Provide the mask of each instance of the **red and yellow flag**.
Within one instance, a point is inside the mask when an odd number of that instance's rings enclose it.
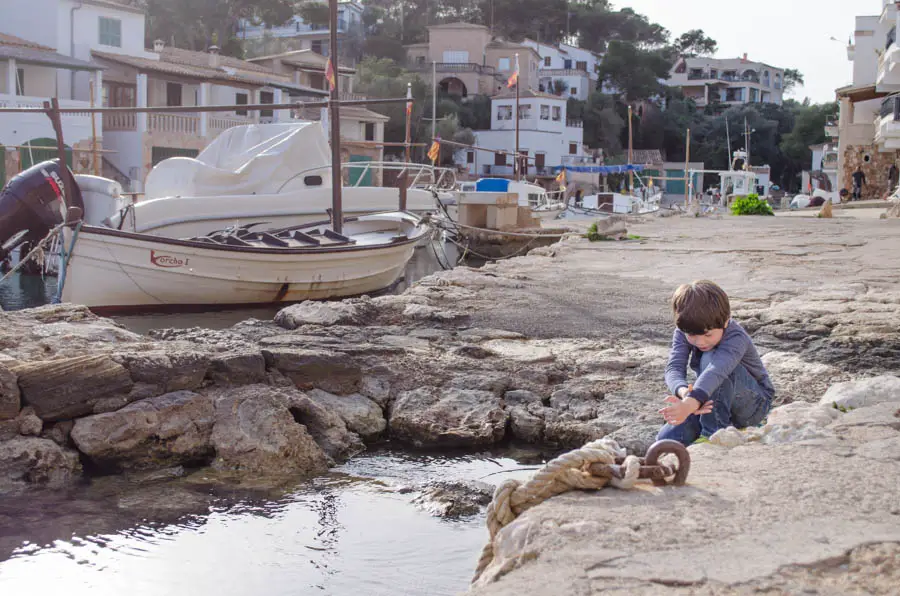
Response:
[[[336,77],[335,72],[331,58],[329,58],[327,62],[325,73],[325,77],[329,84],[329,90],[334,91],[336,87]]]
[[[519,74],[519,65],[518,54],[516,54],[515,61],[515,70],[509,78],[507,82],[507,87],[512,88],[513,86],[518,84]]]
[[[563,167],[558,175],[555,180],[559,184],[560,190],[565,191],[566,187],[566,171]]]
[[[440,153],[440,138],[436,138],[433,142],[427,154],[428,158],[434,163],[438,160]]]

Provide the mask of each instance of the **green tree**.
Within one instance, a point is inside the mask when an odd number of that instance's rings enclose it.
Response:
[[[324,2],[305,2],[298,5],[297,14],[303,19],[304,23],[311,25],[315,25],[327,27],[330,21],[329,5]]]
[[[609,43],[608,50],[599,68],[600,81],[606,83],[615,88],[629,101],[633,101],[650,98],[663,92],[664,87],[659,80],[669,78],[670,62],[661,51],[643,49],[634,43],[615,41]]]
[[[215,38],[224,54],[242,56],[242,48],[235,36],[241,19],[246,19],[253,22],[279,25],[290,19],[294,12],[294,0],[192,0],[188,2],[181,0],[146,0],[145,5],[147,13],[147,44],[151,46],[154,39],[160,39],[181,48],[205,51]]]
[[[702,29],[694,29],[683,34],[673,42],[673,49],[680,55],[687,57],[706,56],[710,56],[715,54],[717,50],[717,42],[706,35]]]
[[[786,69],[784,73],[784,82],[783,86],[785,93],[791,92],[798,87],[802,87],[805,83],[803,74],[798,69]]]

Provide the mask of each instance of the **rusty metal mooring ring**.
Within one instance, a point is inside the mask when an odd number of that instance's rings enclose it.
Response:
[[[648,450],[643,462],[647,466],[660,467],[659,460],[662,455],[670,453],[675,455],[678,460],[678,468],[674,476],[672,483],[676,486],[683,486],[686,482],[687,477],[690,469],[690,455],[686,448],[682,443],[672,440],[661,440],[653,444]],[[653,483],[657,486],[664,486],[668,484],[667,479],[652,477]]]

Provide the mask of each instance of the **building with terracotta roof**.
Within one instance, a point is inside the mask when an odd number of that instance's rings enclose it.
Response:
[[[490,30],[482,25],[467,23],[448,23],[429,27],[429,39],[427,43],[406,45],[407,67],[418,72],[430,83],[433,68],[436,73],[439,86],[447,93],[464,97],[477,94],[492,95],[505,89],[507,81],[515,69],[518,55],[519,77],[523,88],[538,89],[538,68],[541,58],[535,49],[526,45],[500,40],[492,39]]]

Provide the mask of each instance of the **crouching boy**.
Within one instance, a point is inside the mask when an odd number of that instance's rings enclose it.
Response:
[[[658,432],[658,440],[671,439],[689,445],[701,437],[709,437],[718,430],[732,426],[739,428],[759,425],[767,416],[774,396],[774,388],[750,336],[731,316],[728,295],[716,284],[709,281],[698,281],[678,287],[673,296],[672,305],[676,327],[664,378],[671,395],[666,398],[668,405],[660,410],[667,424]],[[688,366],[698,375],[693,384],[689,384],[687,377]]]

